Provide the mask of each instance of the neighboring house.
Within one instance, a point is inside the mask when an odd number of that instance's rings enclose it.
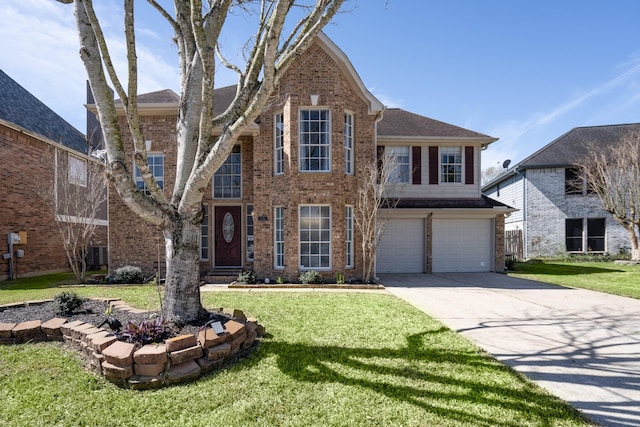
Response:
[[[329,278],[340,272],[347,278],[361,278],[362,252],[354,216],[358,189],[362,184],[363,168],[382,154],[392,157],[397,165],[394,181],[397,207],[380,211],[380,216],[389,220],[377,254],[377,272],[500,271],[504,268],[503,244],[504,214],[511,210],[506,206],[482,196],[480,190],[480,159],[482,149],[497,139],[398,109],[387,109],[367,90],[345,54],[322,33],[310,48],[296,60],[258,119],[240,139],[225,163],[216,173],[203,201],[205,215],[202,228],[201,273],[253,269],[259,277],[296,280],[302,270],[317,270]],[[132,264],[151,272],[164,261],[164,241],[161,232],[139,219],[125,207],[111,186],[109,200],[111,268]],[[138,106],[143,116],[143,131],[149,147],[148,157],[158,182],[170,192],[175,178],[175,125],[179,96],[169,90],[139,95]],[[235,86],[216,89],[216,112],[224,111],[235,93]],[[136,171],[132,158],[130,167]]]
[[[82,171],[88,161],[95,161],[87,156],[87,143],[83,135],[2,71],[0,69],[0,178],[2,193],[0,200],[0,238],[3,243],[0,253],[0,280],[68,270],[68,263],[60,235],[51,211],[37,194],[36,186],[43,185],[39,180],[48,173],[44,160],[55,161],[59,168],[65,168],[64,176],[77,185],[84,185]],[[105,248],[102,252],[106,256],[107,236],[107,213],[106,205],[102,208],[101,225],[93,241],[94,246]],[[9,244],[11,234],[20,235],[20,241],[16,239]]]
[[[614,144],[627,134],[640,131],[640,124],[622,124],[574,128],[511,168],[483,187],[483,193],[492,198],[519,209],[505,219],[507,233],[521,234],[523,259],[541,256],[554,256],[565,253],[603,253],[614,254],[630,250],[627,232],[603,208],[599,198],[588,190],[587,184],[577,189],[575,184],[578,174],[575,164],[587,154],[587,146],[594,144],[603,148]]]

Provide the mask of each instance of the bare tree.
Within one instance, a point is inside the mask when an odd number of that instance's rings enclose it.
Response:
[[[481,171],[482,172],[481,177],[481,181],[482,185],[484,185],[488,183],[502,174],[505,170],[504,168],[501,168],[497,166],[491,166]]]
[[[601,145],[589,145],[588,153],[577,165],[580,178],[585,183],[577,182],[577,186],[586,186],[587,191],[595,193],[600,199],[604,209],[627,231],[631,245],[631,259],[640,262],[640,133],[634,132],[625,135],[618,141],[603,149]]]
[[[91,0],[58,0],[63,3],[74,3],[76,20],[80,43],[80,54],[85,66],[95,101],[107,151],[109,176],[122,200],[139,216],[162,230],[165,239],[166,273],[164,316],[169,322],[189,322],[206,313],[200,301],[198,252],[202,212],[201,201],[214,173],[228,156],[239,136],[257,118],[282,77],[296,58],[310,46],[316,36],[338,11],[344,0],[207,0],[175,0],[173,15],[156,0],[146,0],[173,27],[180,72],[180,98],[177,122],[177,162],[176,179],[171,196],[165,194],[155,180],[148,164],[143,132],[137,102],[137,84],[138,72],[134,23],[134,0],[123,0],[125,37],[128,66],[128,80],[124,86],[116,73],[111,55]],[[257,28],[250,38],[244,67],[233,64],[221,54],[218,42],[224,30],[237,32],[238,28],[225,24],[232,7],[255,13]],[[216,71],[220,65],[235,71],[238,78],[236,94],[229,107],[220,116],[214,116],[214,90]],[[135,153],[126,152],[114,101],[107,77],[122,102]],[[147,193],[140,191],[135,184],[128,162],[132,154],[144,181]]]
[[[90,243],[98,226],[99,215],[106,210],[106,182],[103,163],[91,156],[75,155],[63,150],[53,148],[43,155],[43,175],[36,180],[35,192],[49,209],[57,226],[70,267],[79,283],[86,283],[87,257]]]
[[[375,255],[382,236],[388,223],[388,219],[378,214],[381,208],[395,208],[398,200],[387,196],[392,194],[396,186],[396,182],[393,178],[396,171],[397,165],[393,158],[384,155],[384,153],[380,153],[378,160],[370,162],[363,167],[354,213],[354,220],[361,237],[361,245],[363,261],[362,266],[362,279],[365,283],[371,280],[374,273]]]

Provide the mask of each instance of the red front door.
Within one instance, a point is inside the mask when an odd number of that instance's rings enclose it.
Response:
[[[215,267],[238,267],[242,265],[242,255],[241,232],[242,228],[241,217],[241,206],[215,206],[214,228],[215,232],[214,236],[215,244]]]

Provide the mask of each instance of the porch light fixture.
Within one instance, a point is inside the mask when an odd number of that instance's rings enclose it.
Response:
[[[310,97],[312,106],[316,106],[318,105],[319,95],[317,94],[311,94]]]
[[[150,151],[151,149],[152,144],[152,140],[146,140],[145,143],[146,151]]]

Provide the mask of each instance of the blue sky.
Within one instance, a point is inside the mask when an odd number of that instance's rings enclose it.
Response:
[[[640,0],[548,0],[524,1],[501,0],[352,0],[346,2],[345,9],[324,31],[346,53],[368,89],[385,104],[484,133],[499,138],[483,155],[483,168],[499,165],[505,160],[519,161],[574,127],[609,124],[640,122]],[[0,8],[0,68],[81,131],[85,131],[85,73],[80,60],[71,7],[52,0],[1,0]],[[140,1],[138,9],[142,14],[138,19],[139,30],[140,90],[144,92],[170,88],[177,91],[176,57],[169,27]],[[98,0],[95,5],[104,16],[103,27],[111,39],[121,35],[120,1]],[[239,52],[243,35],[235,32],[224,40],[229,52]],[[233,75],[221,72],[216,86],[234,84]],[[115,43],[113,49],[114,55],[123,54],[122,43]],[[240,16],[236,22],[243,23],[247,20]],[[118,60],[119,68],[123,70],[123,60]],[[236,28],[249,28],[246,23]]]

